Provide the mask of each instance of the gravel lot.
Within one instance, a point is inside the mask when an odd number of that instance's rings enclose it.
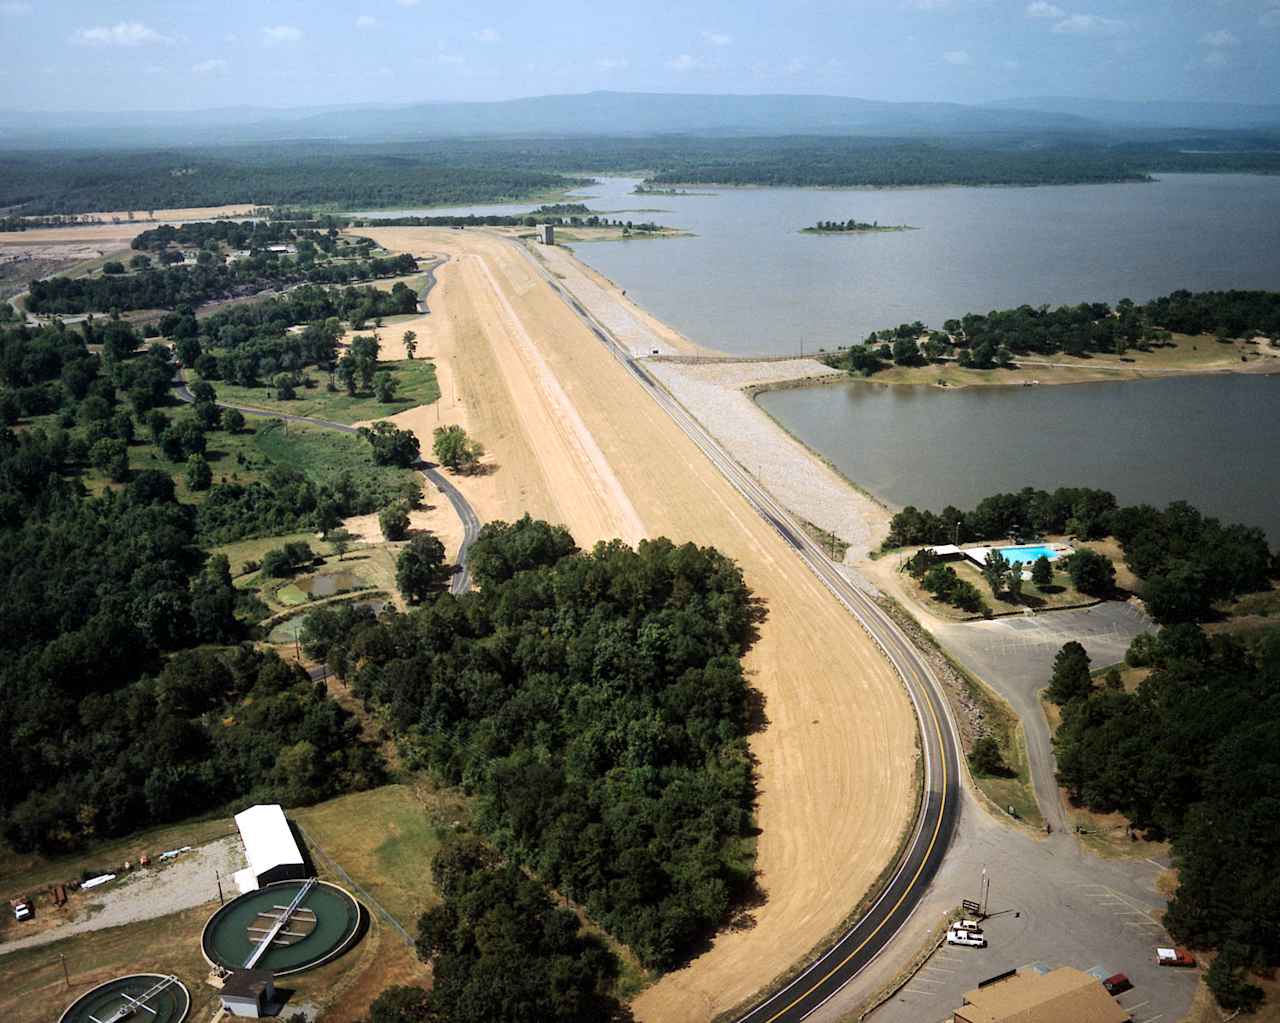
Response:
[[[48,944],[79,933],[109,928],[168,915],[218,898],[217,877],[221,875],[224,894],[231,898],[237,893],[230,875],[246,865],[239,835],[232,835],[183,854],[167,865],[136,870],[126,877],[109,884],[99,894],[85,893],[78,918],[69,923],[0,945],[0,956],[24,948]]]
[[[734,458],[791,510],[812,523],[840,537],[850,545],[845,562],[850,562],[878,544],[888,525],[889,511],[859,492],[769,418],[743,388],[803,378],[841,377],[841,372],[809,358],[779,361],[692,364],[647,359],[644,366],[727,448]]]

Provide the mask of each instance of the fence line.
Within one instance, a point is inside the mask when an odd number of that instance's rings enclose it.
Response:
[[[335,872],[349,889],[357,892],[401,937],[408,946],[416,951],[416,945],[414,940],[396,918],[389,913],[372,895],[350,877],[348,873],[308,835],[303,827],[295,821],[297,827],[309,849],[318,854],[328,868]]]

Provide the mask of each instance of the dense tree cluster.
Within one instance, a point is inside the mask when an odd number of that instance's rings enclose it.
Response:
[[[1123,550],[1126,564],[1143,582],[1143,596],[1153,617],[1160,622],[1195,621],[1208,614],[1213,603],[1268,588],[1278,566],[1261,529],[1207,518],[1185,502],[1172,502],[1163,512],[1146,504],[1120,508],[1111,492],[1085,488],[1059,488],[1052,492],[1026,488],[1016,493],[997,494],[982,500],[971,512],[948,506],[939,514],[909,506],[894,515],[884,546],[937,545],[960,540],[996,540],[1014,535],[1071,534],[1088,540],[1115,535]],[[1078,589],[1094,596],[1108,596],[1114,584],[1114,569],[1096,552],[1082,551],[1067,559],[1065,566]]]
[[[1195,947],[1229,947],[1232,955],[1213,982],[1222,997],[1241,998],[1240,972],[1247,966],[1272,967],[1280,963],[1280,928],[1275,927],[1280,883],[1280,637],[1273,629],[1251,644],[1230,636],[1208,637],[1195,625],[1173,625],[1134,644],[1128,659],[1153,670],[1132,694],[1113,687],[1092,690],[1074,652],[1064,652],[1063,680],[1054,679],[1064,706],[1062,725],[1055,738],[1060,778],[1074,798],[1099,811],[1121,811],[1138,827],[1172,839],[1180,883],[1164,921],[1171,934]]]
[[[196,221],[175,225],[166,224],[143,231],[132,240],[131,247],[137,250],[159,252],[171,246],[194,248],[212,248],[220,246],[238,250],[261,249],[271,245],[296,243],[304,238],[331,253],[335,246],[338,224],[326,232],[300,230],[298,223],[274,218],[246,221],[223,219],[208,221]]]
[[[1223,339],[1260,336],[1280,339],[1280,291],[1221,291],[1194,293],[1181,290],[1141,305],[1124,298],[1114,306],[1101,302],[1056,307],[1024,305],[1013,309],[995,310],[985,314],[972,313],[945,322],[942,331],[931,331],[920,321],[872,332],[862,346],[852,346],[842,360],[848,371],[868,376],[879,366],[868,360],[868,352],[878,361],[891,358],[900,365],[915,365],[955,354],[961,366],[984,369],[1007,364],[1014,354],[1050,355],[1060,352],[1076,356],[1098,353],[1122,355],[1130,349],[1148,350],[1167,341],[1172,333],[1196,335],[1214,334]]]
[[[417,946],[420,955],[432,963],[433,988],[393,987],[383,992],[370,1008],[370,1023],[491,1023],[499,1020],[511,1023],[600,1023],[615,1018],[619,1005],[607,992],[618,971],[617,961],[600,941],[584,933],[573,911],[553,906],[543,886],[500,858],[471,836],[458,836],[446,843],[434,858],[431,874],[444,901],[419,920]]]
[[[584,184],[584,179],[530,168],[537,160],[497,161],[464,145],[346,145],[297,143],[222,147],[214,149],[9,152],[0,158],[0,207],[19,206],[24,214],[64,214],[103,210],[150,211],[160,209],[226,205],[252,201],[267,205],[336,204],[352,210],[396,205],[417,206],[499,202]]]
[[[739,569],[716,550],[645,540],[634,550],[617,541],[577,554],[564,531],[526,519],[514,525],[487,526],[474,547],[481,591],[458,597],[446,594],[411,614],[360,623],[358,612],[312,613],[302,635],[307,649],[350,676],[354,691],[378,706],[399,735],[405,756],[474,793],[477,821],[504,854],[578,902],[651,967],[678,963],[696,937],[719,924],[732,900],[750,882],[752,774],[746,750],[748,694],[739,659],[750,634],[753,608]]]
[[[231,264],[214,261],[187,267],[151,268],[127,275],[73,277],[57,276],[31,282],[28,309],[41,314],[77,313],[95,311],[150,309],[176,309],[181,306],[193,307],[211,300],[252,294],[267,288],[283,287],[303,282],[319,284],[340,284],[348,281],[399,276],[417,271],[417,261],[409,254],[308,266],[265,250]]]
[[[814,224],[801,230],[806,233],[850,233],[884,231],[899,231],[908,229],[906,225],[879,225],[878,221],[864,222],[851,218],[845,221],[819,221]]]

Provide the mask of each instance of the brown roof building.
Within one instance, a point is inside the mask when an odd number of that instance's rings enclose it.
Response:
[[[954,1023],[1090,1023],[1130,1023],[1131,1017],[1106,991],[1098,979],[1072,967],[1061,967],[1043,975],[1034,971],[1021,972],[968,993],[964,996],[964,1005],[953,1013]]]

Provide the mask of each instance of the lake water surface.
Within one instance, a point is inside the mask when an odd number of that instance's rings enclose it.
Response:
[[[891,386],[852,381],[841,385],[770,392],[759,396],[759,404],[790,431],[831,460],[844,475],[890,503],[939,510],[948,503],[966,510],[986,495],[1024,487],[1090,486],[1113,491],[1122,504],[1146,502],[1159,506],[1184,498],[1207,514],[1264,528],[1273,545],[1280,544],[1280,464],[1273,427],[1280,422],[1280,377],[1226,375],[1056,386],[947,389],[924,386]]]

